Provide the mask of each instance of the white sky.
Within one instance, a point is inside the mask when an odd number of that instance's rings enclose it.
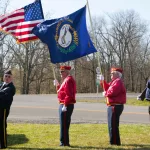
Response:
[[[140,17],[145,20],[150,21],[150,0],[88,0],[90,8],[91,16],[101,16],[105,14],[106,13],[110,13],[117,12],[123,10],[131,10],[131,9],[138,13],[139,13]],[[51,14],[51,18],[57,18],[68,15],[68,14],[72,13],[77,10],[84,6],[86,4],[87,0],[41,0],[44,13],[50,12],[49,13]],[[14,10],[23,7],[28,4],[33,2],[35,0],[11,0],[9,10],[13,11]]]

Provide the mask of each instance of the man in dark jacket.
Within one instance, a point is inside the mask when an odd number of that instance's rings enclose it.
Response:
[[[142,102],[145,98],[147,101],[150,101],[150,80],[148,80],[145,88],[140,95],[137,96],[137,100],[142,100]]]
[[[150,80],[148,80],[146,86],[147,87],[143,90],[141,94],[137,96],[137,100],[145,101],[144,100],[144,99],[150,102]],[[149,105],[148,110],[149,116],[150,114],[150,107]]]
[[[11,70],[9,70],[5,72],[3,78],[4,82],[0,87],[0,149],[8,148],[7,147],[7,129],[6,131],[7,127],[7,118],[9,114],[10,109],[13,99],[14,94],[15,96],[15,87],[12,82],[12,75]]]

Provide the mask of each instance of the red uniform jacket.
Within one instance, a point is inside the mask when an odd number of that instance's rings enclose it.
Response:
[[[127,103],[126,102],[126,90],[124,86],[123,81],[119,78],[116,79],[109,83],[106,83],[104,80],[103,86],[105,91],[106,91],[105,95],[107,100],[107,105],[123,104]]]
[[[62,84],[60,85],[62,86],[57,86],[57,91],[59,103],[64,104],[66,106],[70,104],[72,104],[76,103],[75,97],[76,91],[76,83],[72,76],[67,76],[64,80]]]

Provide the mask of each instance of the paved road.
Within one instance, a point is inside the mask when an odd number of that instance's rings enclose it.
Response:
[[[9,117],[8,120],[10,122],[20,122],[41,123],[57,123],[59,122],[58,115],[58,106],[57,98],[56,94],[52,94],[50,95],[17,95],[14,97],[14,101],[11,108],[11,112]],[[72,118],[72,123],[105,123],[107,122],[106,105],[102,103],[95,103],[77,102],[75,106],[75,109]],[[150,123],[147,108],[146,106],[131,106],[125,105],[125,108],[123,113],[121,117],[121,123],[131,123],[148,124]],[[80,99],[104,99],[99,95],[101,94],[78,94],[77,96],[77,100]],[[135,97],[138,95],[136,94],[128,94],[128,97]]]

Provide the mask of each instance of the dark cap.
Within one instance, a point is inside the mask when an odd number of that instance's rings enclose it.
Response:
[[[11,70],[7,70],[7,72],[6,70],[4,74],[7,74],[12,75],[12,74]]]

